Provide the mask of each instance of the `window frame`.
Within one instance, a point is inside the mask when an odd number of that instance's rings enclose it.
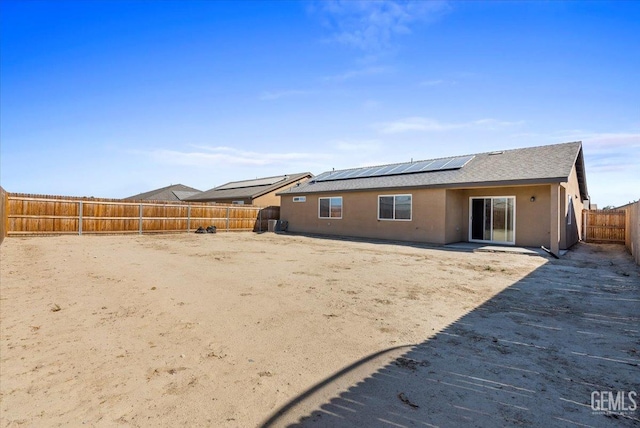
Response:
[[[413,198],[412,194],[382,194],[378,196],[377,213],[377,219],[380,221],[412,221],[413,217]],[[396,218],[396,197],[406,197],[407,195],[410,199],[409,200],[409,218]],[[393,206],[392,208],[393,218],[384,218],[380,217],[380,203],[383,197],[393,197]]]
[[[343,209],[344,205],[343,198],[342,196],[327,196],[323,197],[318,197],[318,218],[321,219],[342,219],[343,217]],[[331,216],[332,212],[332,207],[331,200],[333,199],[340,199],[340,216],[338,217]],[[329,215],[330,216],[326,217],[321,216],[321,203],[320,201],[324,199],[328,199],[329,201]]]
[[[293,198],[293,202],[296,203],[302,203],[306,202],[306,196],[294,196]]]

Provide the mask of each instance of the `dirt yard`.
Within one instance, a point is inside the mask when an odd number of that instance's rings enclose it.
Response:
[[[332,375],[372,354],[395,348],[376,359],[376,369],[392,362],[419,364],[396,359],[413,346],[441,340],[442,334],[462,317],[489,305],[500,294],[549,265],[564,263],[536,256],[452,251],[407,245],[335,240],[275,234],[221,233],[149,236],[74,236],[6,239],[0,248],[0,418],[3,426],[55,426],[59,425],[116,426],[257,426],[266,422],[275,426],[302,420],[322,424],[322,415],[312,412],[335,394],[370,374],[356,371],[327,383]],[[616,253],[614,276],[638,284],[638,271],[625,255]],[[415,398],[394,392],[389,400],[411,413]],[[576,270],[591,263],[578,258],[571,262]],[[552,268],[542,281],[553,281],[559,273]],[[305,394],[321,381],[330,388]],[[640,353],[636,322],[635,341],[632,346]],[[286,407],[297,398],[304,405]]]

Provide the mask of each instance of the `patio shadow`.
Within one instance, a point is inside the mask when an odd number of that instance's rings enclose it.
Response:
[[[265,421],[262,427],[398,427],[469,426],[488,427],[518,425],[531,426],[639,426],[640,415],[640,270],[622,248],[582,245],[565,259],[549,262],[420,344],[387,349],[359,360],[293,399]],[[599,399],[599,392],[592,401],[594,390],[624,394],[623,408],[616,408]],[[628,398],[631,391],[636,391],[635,403]],[[596,412],[591,404],[602,407]],[[603,410],[619,410],[607,414]]]

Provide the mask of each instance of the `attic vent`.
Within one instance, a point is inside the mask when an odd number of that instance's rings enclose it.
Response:
[[[490,152],[489,155],[500,155],[504,153],[504,151],[493,151],[495,152]]]

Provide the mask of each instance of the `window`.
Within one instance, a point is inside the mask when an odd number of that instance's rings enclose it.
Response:
[[[296,196],[298,197],[293,197],[293,202],[306,202],[306,196]]]
[[[412,218],[412,195],[381,195],[379,198],[378,220],[399,220],[410,221]]]
[[[328,197],[326,198],[319,198],[319,218],[342,218],[342,197]]]
[[[567,214],[567,225],[571,225],[572,224],[573,210],[573,204],[571,195],[568,195]]]
[[[245,202],[242,200],[235,200],[231,202],[233,203],[231,204],[238,205],[244,205]]]

